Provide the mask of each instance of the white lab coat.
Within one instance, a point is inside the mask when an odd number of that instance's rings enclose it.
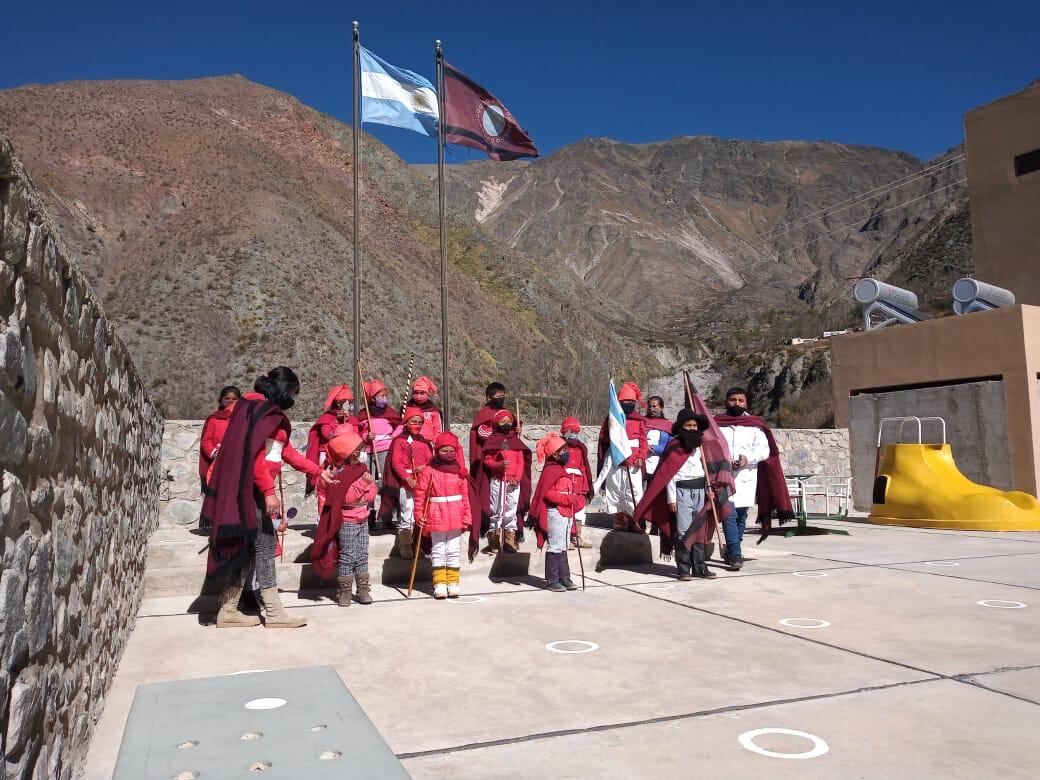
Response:
[[[747,458],[748,464],[734,474],[735,492],[732,500],[735,508],[746,508],[756,504],[757,478],[757,465],[769,457],[768,442],[763,432],[758,428],[738,426],[721,426],[720,430],[728,443],[733,460],[737,460],[742,455]]]

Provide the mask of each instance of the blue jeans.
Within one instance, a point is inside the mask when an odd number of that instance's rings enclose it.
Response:
[[[723,521],[723,530],[727,547],[727,558],[731,560],[742,557],[741,542],[745,529],[749,507],[734,508],[734,512]]]

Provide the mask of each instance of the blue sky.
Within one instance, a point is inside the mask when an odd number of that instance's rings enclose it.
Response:
[[[928,159],[961,142],[963,111],[1022,88],[1040,75],[1040,2],[1015,0],[976,2],[918,0],[857,2],[629,3],[613,2],[446,3],[405,1],[378,3],[230,0],[163,2],[64,2],[39,0],[8,13],[0,88],[67,80],[128,78],[179,79],[234,73],[287,92],[318,109],[348,121],[351,115],[350,21],[359,19],[363,44],[392,63],[433,77],[433,40],[443,38],[447,59],[496,94],[514,113],[545,154],[588,135],[640,142],[707,133],[730,138],[830,140],[900,149]],[[424,163],[436,159],[432,140],[399,129],[365,126],[407,160]],[[455,147],[448,161],[477,159],[479,154]]]

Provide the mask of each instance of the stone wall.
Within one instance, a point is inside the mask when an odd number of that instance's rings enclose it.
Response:
[[[123,344],[116,337],[93,294],[44,214],[32,185],[5,138],[0,136],[0,503],[2,566],[0,577],[0,744],[7,778],[70,778],[78,771],[132,626],[139,603],[147,537],[156,525],[161,418],[151,404]]]
[[[202,421],[171,420],[166,422],[162,446],[163,478],[160,496],[160,525],[165,527],[197,523],[201,505],[198,471],[198,455]],[[842,477],[851,477],[849,457],[849,438],[847,429],[825,429],[813,430],[779,429],[774,432],[787,472]],[[313,500],[306,504],[303,498],[303,477],[287,467],[283,476],[287,506],[313,511]],[[582,436],[589,449],[592,468],[596,470],[596,440],[598,428],[585,426]],[[294,422],[292,442],[301,452],[305,450],[308,422]],[[525,437],[534,442],[554,427],[530,425],[525,429]],[[454,425],[453,430],[468,451],[469,426]],[[810,511],[821,511],[822,507],[811,504]]]

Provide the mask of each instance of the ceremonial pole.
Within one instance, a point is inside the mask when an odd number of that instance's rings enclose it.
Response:
[[[445,144],[443,55],[441,41],[435,40],[436,60],[436,86],[438,105],[437,161],[438,171],[438,195],[440,242],[441,321],[442,381],[440,399],[443,410],[445,430],[449,430],[452,421],[448,369],[449,360],[448,343],[448,323],[447,310],[448,302],[445,218],[444,151]]]
[[[361,297],[362,293],[361,276],[361,256],[360,183],[361,151],[360,141],[361,129],[361,88],[359,22],[354,20],[352,24],[353,38],[353,184],[354,188],[353,203],[353,223],[354,243],[353,266],[353,304],[354,382],[355,394],[363,395],[364,391],[360,384],[359,371],[361,356]]]

